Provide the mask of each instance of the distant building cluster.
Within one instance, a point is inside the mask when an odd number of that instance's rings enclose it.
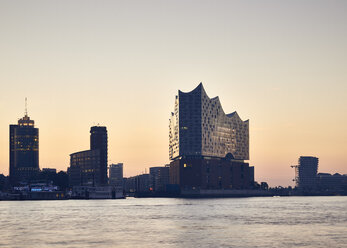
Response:
[[[296,186],[299,190],[307,192],[335,192],[333,193],[343,192],[347,191],[347,175],[343,175],[336,173],[332,175],[328,173],[318,173],[318,168],[319,160],[317,157],[307,156],[301,156],[298,161],[298,165],[291,166],[295,169],[295,180]]]
[[[163,166],[149,167],[149,174],[141,174],[133,177],[125,178],[124,183],[125,192],[129,195],[144,195],[142,196],[151,195],[164,195],[177,192],[171,189],[174,188],[170,185],[169,174],[169,165]]]

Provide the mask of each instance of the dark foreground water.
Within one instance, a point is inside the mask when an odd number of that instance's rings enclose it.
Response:
[[[277,198],[269,197],[265,198],[194,199],[182,199],[148,198],[138,199],[130,198],[122,200],[79,200],[57,201],[0,201],[0,247],[16,247],[20,248],[31,247],[95,247],[99,248],[124,247],[250,247],[313,247],[347,247],[347,197],[283,197]]]

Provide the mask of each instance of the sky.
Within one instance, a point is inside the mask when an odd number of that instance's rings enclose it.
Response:
[[[174,100],[178,90],[191,91],[202,81],[209,97],[219,96],[225,113],[237,111],[243,120],[250,119],[250,165],[255,166],[255,181],[267,181],[272,186],[284,186],[293,185],[294,170],[289,166],[296,164],[299,156],[315,156],[319,158],[319,172],[347,174],[347,1],[307,1],[221,1],[190,0],[178,1],[104,1],[73,0],[67,1],[0,1],[0,172],[8,176],[9,160],[9,124],[15,124],[24,114],[24,98],[28,97],[28,113],[40,131],[40,168],[54,168],[65,171],[69,165],[69,154],[89,148],[89,131],[91,126],[99,124],[108,127],[109,163],[124,162],[124,176],[131,176],[148,171],[148,167],[159,166],[169,163],[168,152],[169,118],[174,106]]]

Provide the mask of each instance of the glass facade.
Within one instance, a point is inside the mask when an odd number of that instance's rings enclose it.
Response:
[[[237,113],[225,114],[218,97],[213,98],[209,98],[204,89],[201,82],[193,91],[186,93],[179,91],[178,95],[175,99],[175,109],[170,118],[169,143],[169,156],[171,160],[184,156],[205,156],[222,158],[226,157],[239,160],[249,160],[249,121],[242,121]]]
[[[103,186],[108,185],[107,171],[108,151],[108,144],[107,131],[106,127],[94,126],[90,130],[90,150],[74,153],[70,155],[70,166],[68,170],[70,185],[73,186]]]
[[[34,127],[34,122],[27,114],[18,121],[18,125],[10,125],[10,140],[9,144],[10,148],[10,180],[12,185],[15,185],[21,182],[26,183],[34,176],[38,173],[39,169],[39,129]]]
[[[75,153],[70,155],[70,166],[69,170],[70,180],[70,186],[94,186],[98,185],[98,179],[100,176],[100,150],[86,150],[88,151],[83,151]]]

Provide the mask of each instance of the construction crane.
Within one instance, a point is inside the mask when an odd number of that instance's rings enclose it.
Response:
[[[296,182],[297,184],[298,182],[298,167],[300,166],[296,165],[291,165],[290,167],[295,169],[295,177],[292,181]]]

